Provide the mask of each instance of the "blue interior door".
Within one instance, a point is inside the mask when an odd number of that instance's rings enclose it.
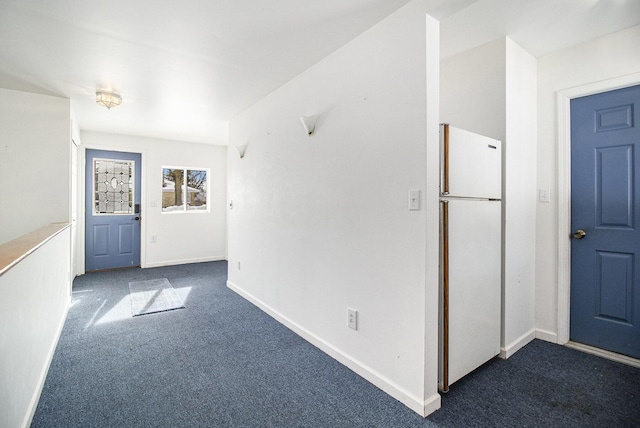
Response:
[[[93,150],[86,150],[85,211],[85,267],[86,271],[117,268],[140,266],[140,210],[141,154],[133,153]]]
[[[640,359],[640,230],[640,119],[640,85],[622,89],[572,100],[571,105],[571,219],[573,231],[571,254],[570,336],[572,340]]]

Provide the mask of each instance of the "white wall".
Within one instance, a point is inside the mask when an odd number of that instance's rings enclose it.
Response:
[[[416,0],[397,11],[233,120],[230,129],[229,168],[229,199],[234,203],[229,215],[229,286],[346,365],[422,415],[439,408],[440,398],[437,393],[438,229],[438,204],[437,199],[438,23],[425,15],[424,1]],[[408,211],[408,189],[419,189],[432,200],[422,202],[422,211]],[[301,115],[320,114],[315,135],[307,138],[298,119]],[[347,306],[358,310],[358,331],[347,328]],[[240,159],[234,147],[249,143],[244,159]]]
[[[68,99],[0,88],[0,169],[3,175],[3,184],[0,189],[0,243],[6,242],[40,227],[55,222],[68,222],[70,217],[69,207],[70,167],[70,104]]]
[[[537,93],[537,64],[536,59],[511,40],[506,37],[506,119],[504,181],[504,264],[503,345],[502,356],[507,358],[535,337],[535,240],[536,212],[537,119],[536,99]]]
[[[506,39],[502,38],[442,60],[441,69],[440,119],[442,123],[448,123],[459,128],[505,141],[506,133]]]
[[[441,64],[441,122],[504,141],[503,190],[503,217],[504,221],[503,242],[503,294],[502,357],[508,357],[534,337],[534,295],[535,279],[534,264],[535,236],[534,232],[535,224],[536,146],[536,60],[529,54],[508,38],[502,38],[481,46],[444,59]]]
[[[56,97],[60,97],[60,95],[54,92],[38,86],[32,84],[22,79],[12,75],[6,74],[0,71],[0,88],[10,89],[12,90],[44,95],[48,95]]]
[[[622,80],[627,85],[640,84],[640,76],[629,76],[640,71],[640,56],[637,51],[640,44],[640,25],[604,37],[539,58],[538,63],[538,188],[551,190],[551,203],[537,203],[536,248],[536,324],[540,336],[551,341],[557,341],[559,328],[568,329],[566,317],[558,323],[559,304],[565,306],[564,311],[568,315],[568,299],[564,298],[558,301],[558,286],[568,279],[568,251],[559,253],[559,245],[561,240],[568,246],[569,225],[561,210],[568,210],[570,192],[568,178],[570,167],[566,155],[558,161],[564,142],[559,137],[560,114],[557,101],[558,92],[568,90],[576,94],[587,95],[595,90],[600,92],[617,88]]]
[[[62,329],[70,300],[70,228],[67,227],[45,244],[0,277],[0,427],[28,427],[34,413],[58,339]]]
[[[142,153],[142,227],[142,267],[149,267],[226,259],[226,201],[227,147],[206,144],[179,142],[140,137],[82,131],[81,135],[83,149],[89,148]],[[209,168],[211,172],[210,180],[210,212],[170,213],[162,213],[162,166],[197,168]],[[81,237],[81,245],[84,245],[84,227],[78,227],[78,233]],[[84,248],[77,251],[83,259]],[[152,235],[156,237],[156,243],[151,242]],[[77,265],[84,266],[84,260]],[[80,156],[84,159],[84,149]],[[81,168],[81,178],[85,174]],[[84,209],[80,207],[79,212],[83,213]],[[84,223],[81,214],[79,220]]]

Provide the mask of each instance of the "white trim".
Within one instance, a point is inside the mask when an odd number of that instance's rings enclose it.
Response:
[[[553,343],[558,343],[558,338],[556,333],[548,331],[537,329],[536,328],[535,334],[535,338],[538,339]]]
[[[85,232],[86,208],[86,146],[82,144],[78,147],[78,157],[79,163],[76,171],[78,183],[81,185],[78,190],[76,212],[77,221],[76,230],[76,242],[77,246],[76,251],[76,275],[82,275],[86,273],[85,264],[85,253],[86,243],[85,239],[86,231]]]
[[[558,120],[558,254],[558,260],[557,329],[557,343],[564,344],[569,343],[570,333],[570,245],[571,227],[570,218],[571,208],[570,204],[571,200],[571,161],[570,152],[571,146],[570,123],[570,100],[575,98],[613,90],[640,84],[640,72],[628,75],[614,78],[562,90],[557,92]]]
[[[167,266],[195,263],[209,262],[226,260],[225,254],[220,256],[197,258],[170,260],[161,261],[149,263],[145,264],[145,268],[149,268]]]
[[[255,305],[269,315],[301,337],[356,373],[412,410],[424,417],[440,408],[441,397],[437,392],[424,400],[410,393],[372,369],[293,321],[251,294],[243,290],[231,281],[227,281],[227,287]]]
[[[508,359],[523,347],[536,338],[536,329],[532,329],[527,332],[505,347],[501,348],[499,356],[503,359]]]
[[[169,166],[161,166],[162,171],[163,183],[164,185],[164,172],[166,169],[177,170],[182,170],[184,173],[184,185],[187,189],[187,194],[185,197],[184,204],[179,205],[185,207],[180,210],[173,210],[165,211],[164,207],[161,207],[161,215],[168,214],[177,214],[194,213],[207,214],[211,213],[211,188],[210,184],[211,180],[211,168],[205,167],[191,167]],[[189,193],[196,193],[200,192],[200,189],[196,189],[188,186],[187,179],[187,171],[202,171],[206,172],[206,179],[205,183],[206,191],[206,204],[205,202],[206,209],[203,210],[199,209],[187,209],[189,205],[187,201]],[[161,192],[165,193],[165,188],[161,187]],[[174,185],[174,193],[175,191],[175,182]]]
[[[566,345],[567,347],[601,357],[610,360],[622,363],[633,367],[640,368],[640,359],[637,359],[624,355],[605,350],[587,345],[575,342],[569,341]]]
[[[427,398],[424,402],[423,410],[422,412],[418,412],[421,416],[425,417],[429,415],[437,410],[441,408],[441,398],[440,394],[436,393]]]

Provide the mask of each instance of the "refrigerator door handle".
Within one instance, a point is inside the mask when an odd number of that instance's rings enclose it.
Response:
[[[441,203],[441,252],[441,300],[442,322],[440,334],[441,334],[441,376],[439,388],[441,392],[446,393],[449,391],[449,235],[449,205],[447,200],[442,200]]]
[[[443,124],[442,128],[442,167],[441,188],[443,196],[449,194],[449,133],[449,124]]]

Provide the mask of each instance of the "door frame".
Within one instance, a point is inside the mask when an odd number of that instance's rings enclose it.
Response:
[[[78,201],[78,221],[79,223],[77,229],[78,235],[77,263],[78,271],[78,275],[85,274],[85,248],[86,238],[85,234],[86,186],[86,158],[86,150],[100,150],[117,152],[138,153],[141,155],[141,187],[140,191],[141,201],[141,227],[140,232],[141,236],[140,241],[140,268],[146,268],[146,225],[147,221],[146,212],[146,181],[145,172],[146,150],[136,147],[116,147],[104,145],[85,145],[81,143],[79,155],[81,164],[78,170],[78,175],[81,185]]]
[[[568,343],[570,339],[570,304],[571,232],[571,130],[570,104],[571,99],[610,91],[640,84],[640,72],[628,75],[604,80],[559,91],[556,98],[558,126],[557,130],[558,150],[558,205],[557,209],[558,229],[558,261],[557,282],[558,286],[557,303],[557,343],[562,344]]]

